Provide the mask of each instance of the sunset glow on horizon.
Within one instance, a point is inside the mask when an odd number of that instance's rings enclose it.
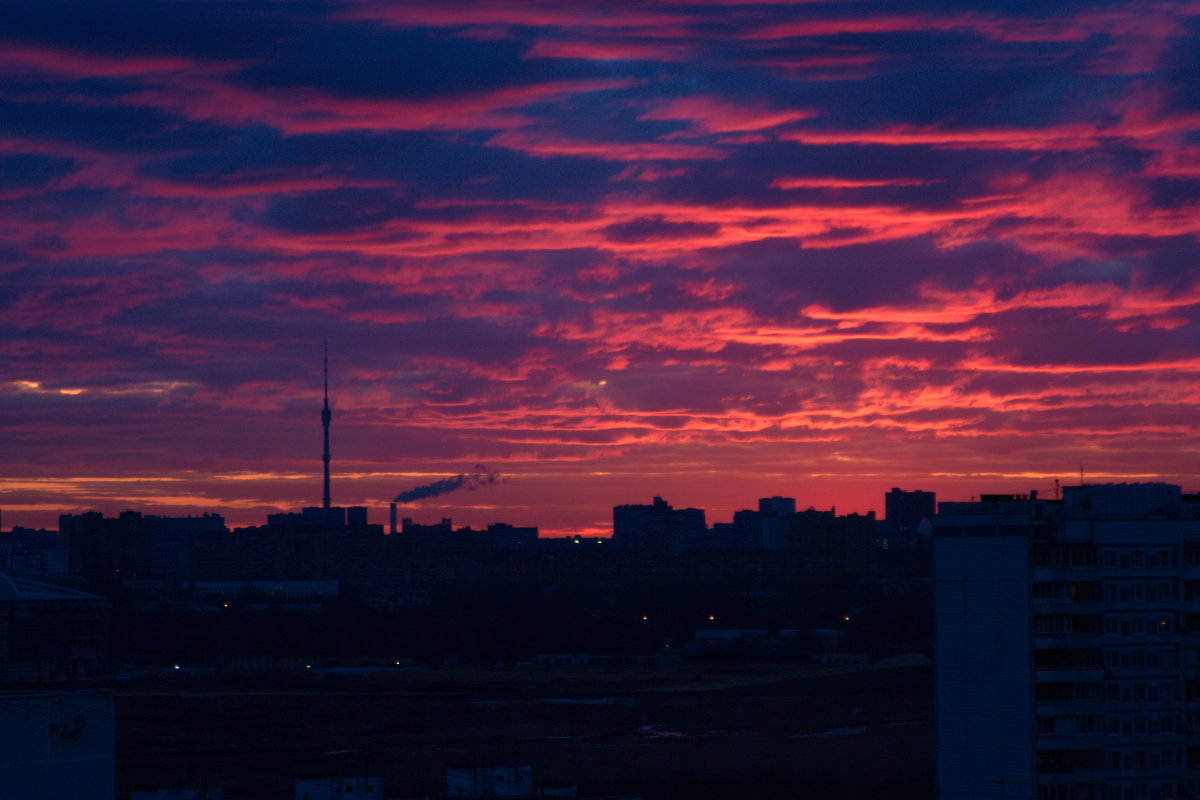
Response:
[[[666,501],[706,509],[710,524],[773,494],[795,497],[799,506],[880,513],[890,487],[936,491],[941,500],[1091,481],[1167,481],[1200,492],[1200,2],[819,2],[636,0],[611,7],[583,0],[248,2],[134,0],[114,9],[72,1],[0,9],[0,438],[2,526],[56,527],[60,512],[222,513],[232,526],[321,502],[321,348],[329,346],[334,504],[371,506],[377,523],[396,493],[483,465],[501,475],[495,484],[403,505],[414,520],[538,525],[545,535],[609,535],[613,504]]]

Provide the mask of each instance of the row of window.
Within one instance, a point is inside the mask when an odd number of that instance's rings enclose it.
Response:
[[[1151,715],[1137,715],[1112,715],[1105,717],[1097,715],[1081,715],[1058,717],[1038,717],[1036,721],[1036,732],[1041,735],[1093,735],[1102,732],[1107,736],[1143,736],[1174,735],[1177,730],[1175,714]]]
[[[1104,635],[1121,635],[1170,634],[1174,627],[1172,617],[1165,615],[1146,617],[1141,616],[1113,615],[1107,615],[1104,619]]]
[[[1172,747],[1163,748],[1111,751],[1107,753],[1107,766],[1110,771],[1127,770],[1166,769],[1174,768],[1180,763],[1176,748]]]
[[[1034,600],[1051,600],[1075,602],[1098,602],[1100,598],[1100,583],[1096,581],[1037,581],[1032,584],[1032,595]]]
[[[1166,582],[1150,583],[1104,583],[1104,602],[1112,604],[1118,603],[1147,602],[1171,603],[1175,601],[1176,594],[1174,585]]]
[[[1153,683],[1138,681],[1110,681],[1105,688],[1105,699],[1110,702],[1173,702],[1177,695],[1175,683],[1171,681],[1165,681]]]
[[[1092,544],[1082,543],[1035,544],[1031,554],[1032,564],[1037,567],[1079,567],[1102,566],[1107,569],[1168,569],[1178,567],[1179,561],[1175,547],[1156,547],[1152,549],[1143,547],[1106,547],[1101,550]],[[1200,566],[1200,546],[1186,547],[1185,562],[1187,566]],[[1195,546],[1200,543],[1188,543]]]
[[[1177,559],[1174,549],[1161,548],[1156,550],[1134,549],[1105,549],[1102,559],[1103,567],[1110,569],[1141,569],[1172,568],[1177,566]]]
[[[1175,800],[1179,797],[1177,785],[1173,782],[1165,782],[1160,780],[1134,783],[1076,784],[1044,784],[1037,786],[1036,800]]]
[[[1116,703],[1151,702],[1173,702],[1178,695],[1174,681],[1149,682],[1145,681],[1072,681],[1068,682],[1040,682],[1035,685],[1035,700],[1041,702],[1102,701]]]
[[[1033,616],[1032,627],[1034,633],[1040,635],[1074,634],[1087,635],[1097,635],[1102,632],[1106,635],[1125,635],[1170,634],[1175,627],[1172,616],[1168,614],[1144,615],[1120,614],[1108,614],[1103,616],[1095,614],[1038,614]]]
[[[1149,649],[1133,648],[1121,649],[1114,648],[1105,650],[1105,667],[1112,669],[1173,669],[1176,664],[1175,652],[1170,649]]]
[[[1033,630],[1035,634],[1049,635],[1054,634],[1100,634],[1101,627],[1099,615],[1040,614],[1033,617]]]
[[[1103,602],[1108,604],[1149,603],[1175,603],[1180,597],[1174,581],[1107,581],[1102,584],[1097,581],[1037,581],[1032,584],[1032,597],[1034,601],[1050,601],[1080,603]],[[1200,581],[1185,581],[1183,595],[1186,600],[1200,600]]]
[[[1176,783],[1165,782],[1161,783],[1147,783],[1132,784],[1111,784],[1107,785],[1106,800],[1173,800],[1178,796]]]
[[[1037,769],[1039,773],[1046,774],[1062,773],[1088,769],[1107,769],[1111,772],[1171,769],[1182,764],[1177,747],[1172,746],[1157,747],[1125,748],[1104,750],[1097,748],[1066,750],[1061,749],[1037,751]]]

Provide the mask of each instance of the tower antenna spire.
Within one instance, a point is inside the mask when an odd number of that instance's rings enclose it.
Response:
[[[323,461],[324,467],[324,483],[323,506],[327,510],[331,507],[330,484],[330,451],[329,438],[332,413],[329,405],[328,382],[328,344],[327,339],[324,344],[324,357],[323,361],[324,371],[324,402],[321,415],[324,437]]]

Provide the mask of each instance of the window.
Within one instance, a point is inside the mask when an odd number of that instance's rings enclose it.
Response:
[[[1059,595],[1059,584],[1055,582],[1035,582],[1033,585],[1033,599],[1048,600],[1056,599]]]
[[[1034,632],[1038,634],[1068,634],[1072,632],[1072,621],[1070,616],[1066,615],[1036,615],[1034,618]]]

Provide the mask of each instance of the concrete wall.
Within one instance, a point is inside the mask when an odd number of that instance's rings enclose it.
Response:
[[[1030,633],[1029,538],[1024,535],[1002,535],[939,537],[935,540],[936,688],[937,693],[938,793],[939,800],[973,800],[985,798],[1033,798],[1033,737]]]

